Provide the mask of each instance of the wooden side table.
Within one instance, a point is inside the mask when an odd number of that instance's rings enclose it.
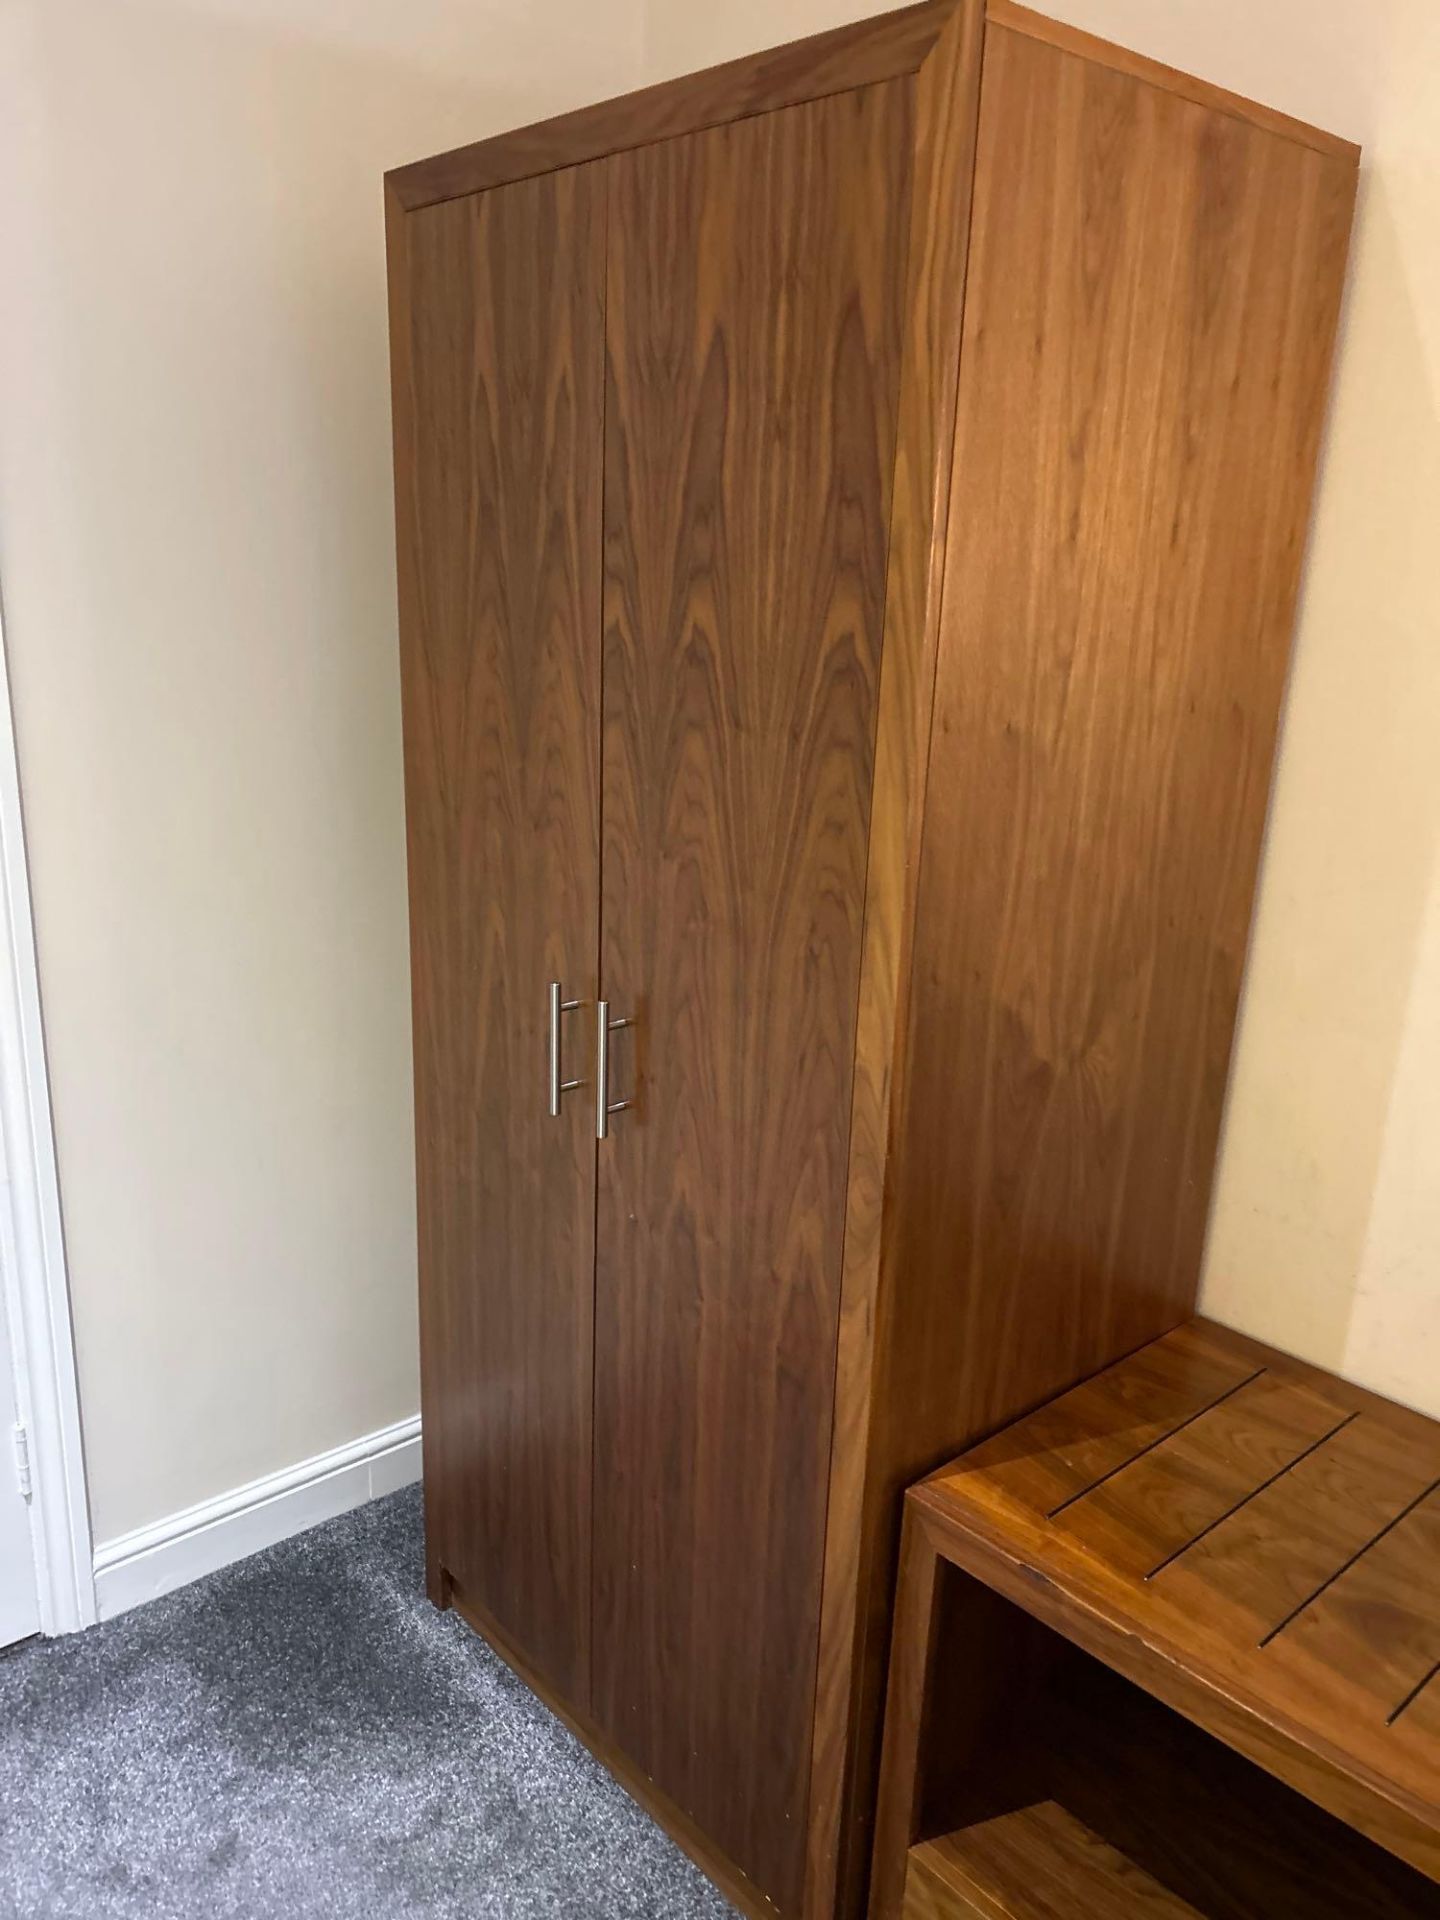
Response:
[[[999,1434],[908,1494],[871,1898],[873,1920],[1101,1920],[1436,1920],[1440,1913],[1440,1425],[1210,1323],[1194,1321]]]

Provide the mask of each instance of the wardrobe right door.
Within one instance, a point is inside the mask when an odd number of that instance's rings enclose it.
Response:
[[[728,1858],[786,1910],[798,1910],[828,1466],[852,1067],[910,185],[912,86],[902,79],[629,152],[609,162],[602,799],[602,987],[615,1018],[609,1091],[618,1111],[599,1150],[597,1232],[594,1709],[607,1731]]]

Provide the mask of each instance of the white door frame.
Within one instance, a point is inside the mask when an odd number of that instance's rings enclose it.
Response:
[[[0,622],[0,1153],[0,1279],[15,1352],[20,1419],[26,1430],[31,1481],[30,1516],[42,1633],[63,1634],[95,1623],[97,1615],[72,1329],[7,657]],[[9,1459],[0,1457],[0,1471],[9,1471]]]

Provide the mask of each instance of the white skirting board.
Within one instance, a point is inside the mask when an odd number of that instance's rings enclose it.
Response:
[[[93,1557],[98,1615],[103,1621],[167,1593],[308,1528],[420,1479],[420,1419],[417,1415],[98,1546]]]

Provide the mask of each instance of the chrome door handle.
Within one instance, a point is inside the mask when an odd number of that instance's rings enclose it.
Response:
[[[597,1066],[596,1133],[598,1139],[603,1141],[608,1137],[610,1116],[631,1108],[634,1103],[630,1098],[612,1103],[609,1098],[609,1033],[633,1026],[633,1021],[627,1018],[609,1019],[609,1002],[601,999],[597,1004]]]
[[[586,1084],[582,1079],[562,1080],[561,1053],[561,1018],[564,1013],[577,1010],[585,1003],[578,999],[563,1000],[560,981],[552,981],[549,986],[548,1108],[550,1117],[556,1118],[560,1116],[562,1095],[566,1092],[576,1090]]]

